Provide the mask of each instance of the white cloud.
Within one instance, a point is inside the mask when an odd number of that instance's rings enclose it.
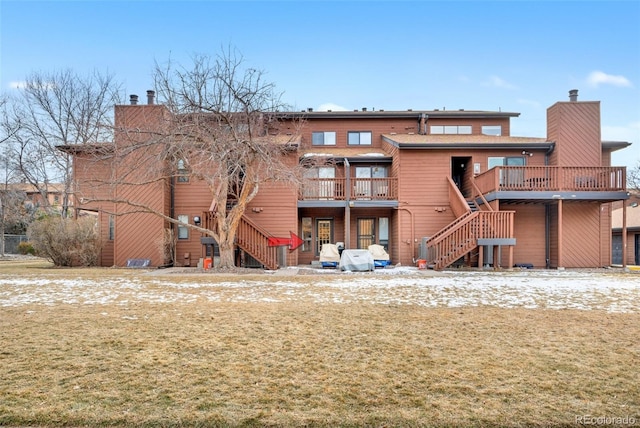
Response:
[[[8,85],[10,89],[24,89],[26,88],[28,84],[33,85],[34,88],[35,86],[35,82],[31,82],[29,83],[25,81],[11,81]],[[40,86],[41,89],[49,90],[54,88],[55,86],[55,82],[43,82]]]
[[[22,81],[13,81],[9,82],[9,88],[12,89],[21,89],[26,87],[26,82]]]
[[[514,85],[499,77],[494,75],[489,78],[490,79],[482,84],[485,86],[489,86],[507,89],[517,89],[517,86]]]
[[[622,87],[629,87],[633,86],[629,80],[625,77],[620,75],[613,75],[607,74],[601,71],[594,71],[589,74],[587,80],[588,84],[593,87],[597,87],[601,84],[605,84]]]
[[[317,109],[317,111],[329,111],[327,110],[336,111],[348,111],[350,110],[342,106],[332,103],[324,103],[320,105],[319,105]]]

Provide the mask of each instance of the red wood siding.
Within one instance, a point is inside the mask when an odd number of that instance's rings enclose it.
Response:
[[[596,267],[601,265],[600,252],[600,204],[596,203],[576,203],[566,200],[563,204],[563,224],[562,226],[563,234],[561,238],[563,241],[563,267],[574,268]]]
[[[552,165],[571,166],[602,166],[601,134],[600,129],[600,102],[558,102],[548,109],[547,115],[548,119],[547,137],[550,141],[555,141],[556,145],[552,158]]]
[[[268,182],[261,185],[259,193],[249,205],[245,215],[268,232],[271,236],[278,237],[289,237],[291,232],[298,234],[299,232],[297,209],[297,190],[290,185],[283,183],[276,183]],[[287,251],[287,265],[298,265],[298,250]]]
[[[600,236],[599,242],[600,258],[600,262],[599,266],[610,266],[612,261],[612,236],[611,204],[607,203],[608,204],[601,204],[599,208],[600,222],[600,230],[599,228]]]
[[[128,259],[141,258],[150,260],[152,266],[160,266],[166,263],[163,253],[163,245],[165,221],[156,215],[145,213],[137,213],[137,209],[125,204],[118,204],[115,230],[116,240],[114,248],[115,264],[119,266],[125,266]],[[141,203],[166,215],[170,214],[167,210],[168,183],[163,179],[147,184],[150,177],[149,173],[163,171],[164,165],[158,165],[155,155],[161,148],[152,145],[130,152],[125,159],[119,159],[115,175],[126,183],[115,187],[116,197],[120,199],[127,199]],[[163,128],[168,114],[167,109],[161,105],[122,105],[115,107],[115,144],[117,152],[126,147],[149,141],[150,135],[154,135]]]
[[[174,185],[174,208],[173,213],[176,220],[179,215],[187,215],[191,225],[195,216],[202,216],[202,213],[209,210],[213,198],[210,190],[206,183],[202,181],[192,179],[188,182],[176,182]],[[205,256],[204,249],[200,241],[203,234],[193,230],[189,230],[189,239],[178,239],[176,246],[176,264],[179,265],[189,264],[191,266],[196,266],[200,258]],[[177,239],[178,229],[177,225],[172,225],[176,237]],[[189,259],[184,259],[187,253],[189,254]]]
[[[416,119],[383,119],[379,120],[363,119],[356,119],[345,121],[336,121],[332,119],[317,119],[307,122],[303,128],[301,136],[302,145],[308,150],[310,148],[316,148],[320,151],[323,146],[312,146],[312,132],[336,132],[336,145],[327,147],[365,147],[380,148],[382,145],[382,134],[393,132],[404,133],[418,131],[418,115],[416,112]],[[371,146],[349,146],[347,143],[347,133],[351,131],[372,132],[372,142]]]
[[[514,222],[514,233],[516,237],[516,244],[514,248],[514,264],[521,263],[530,263],[537,268],[542,268],[546,267],[545,249],[546,244],[545,237],[545,206],[541,204],[515,205],[506,204],[501,204],[499,209],[515,211]],[[502,252],[502,257],[501,262],[502,266],[507,266],[508,260],[508,254],[506,247]]]
[[[333,238],[333,242],[345,242],[345,227],[344,208],[302,208],[299,213],[299,218],[308,217],[312,218],[313,235],[315,238],[315,224],[317,219],[331,219],[334,221]],[[296,250],[298,259],[298,263],[303,265],[308,264],[315,260],[318,260],[318,256],[315,255],[315,241],[312,241],[312,246],[311,251],[304,252],[300,249]],[[301,236],[300,223],[298,229],[295,233]]]

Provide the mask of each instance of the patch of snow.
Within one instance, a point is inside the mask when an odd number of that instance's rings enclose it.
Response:
[[[286,280],[268,276],[264,279],[239,279],[235,281],[216,282],[215,275],[196,275],[176,280],[168,276],[139,279],[84,280],[80,279],[0,277],[0,307],[14,307],[32,304],[51,305],[67,304],[104,306],[109,305],[130,306],[139,302],[160,303],[192,303],[202,299],[212,302],[293,302],[298,301],[343,304],[363,302],[382,305],[417,305],[427,307],[466,307],[483,306],[557,309],[601,310],[611,312],[640,313],[640,282],[637,274],[617,272],[558,270],[474,271],[447,271],[443,272],[423,271],[413,267],[396,267],[391,269],[377,269],[373,272],[332,272],[321,269],[311,269],[311,275],[287,276]]]

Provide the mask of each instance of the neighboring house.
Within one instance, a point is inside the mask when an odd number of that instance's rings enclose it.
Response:
[[[236,242],[246,265],[258,265],[273,269],[283,265],[308,264],[318,260],[322,244],[342,242],[346,249],[366,248],[371,244],[383,245],[394,264],[415,265],[419,259],[437,269],[463,262],[473,266],[598,267],[612,264],[611,203],[628,199],[624,167],[610,167],[611,152],[630,146],[627,142],[601,141],[600,102],[577,100],[577,91],[570,91],[570,101],[558,102],[547,109],[547,138],[511,137],[509,121],[520,113],[458,110],[352,111],[311,111],[283,113],[279,132],[286,135],[288,124],[304,119],[297,149],[299,161],[311,165],[298,192],[285,192],[274,186],[264,185],[247,210]],[[114,169],[92,163],[92,151],[109,149],[103,145],[92,147],[65,146],[60,148],[74,155],[77,207],[96,212],[100,217],[105,245],[100,263],[105,266],[125,266],[130,259],[148,259],[153,267],[168,263],[160,244],[167,228],[173,228],[177,238],[175,264],[192,265],[208,251],[200,234],[172,226],[157,216],[137,213],[120,216],[124,208],[108,203],[83,203],[83,195],[90,195],[89,175],[109,174]],[[177,180],[141,190],[112,188],[113,192],[136,192],[168,216],[192,223],[197,217],[205,227],[213,227],[209,211],[211,196],[199,181]],[[151,96],[147,105],[120,105],[115,107],[116,145],[128,130],[134,130],[141,142],[169,113],[165,106],[154,104]],[[278,261],[276,248],[268,247],[268,237],[288,237],[291,231],[300,236],[304,243]]]
[[[632,195],[625,203],[614,203],[612,213],[612,249],[613,247],[612,262],[615,265],[622,265],[624,261],[629,265],[635,265],[640,266],[640,198],[636,191],[636,196]],[[626,251],[624,251],[623,230],[623,226],[626,226]],[[623,206],[626,210],[626,219],[623,218]],[[626,261],[622,258],[626,252]]]
[[[47,205],[54,208],[61,209],[63,197],[64,197],[64,185],[56,183],[51,183],[45,186],[43,185],[41,189],[29,183],[11,183],[2,186],[5,186],[10,190],[24,193],[29,204],[34,207],[37,208],[45,205],[44,198],[46,197],[47,201]]]

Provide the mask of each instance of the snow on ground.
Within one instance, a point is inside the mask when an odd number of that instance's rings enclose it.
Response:
[[[640,274],[626,273],[620,269],[582,270],[453,271],[437,272],[404,268],[380,269],[370,273],[355,273],[306,269],[305,275],[299,274],[297,268],[247,278],[240,275],[233,281],[218,281],[215,274],[186,275],[153,273],[103,279],[27,278],[0,276],[0,307],[13,307],[31,304],[56,305],[64,304],[87,305],[133,305],[140,302],[157,303],[190,303],[198,301],[223,302],[304,302],[344,304],[359,303],[386,305],[418,305],[428,307],[457,307],[484,306],[559,309],[599,310],[611,312],[640,313]]]

